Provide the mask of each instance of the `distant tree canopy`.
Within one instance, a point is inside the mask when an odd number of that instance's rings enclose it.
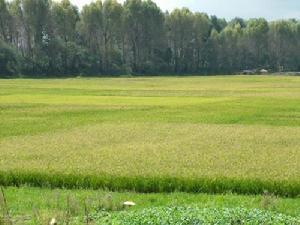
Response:
[[[0,75],[5,77],[22,75],[39,76],[97,75],[138,74],[229,74],[248,69],[266,69],[274,71],[293,71],[300,70],[300,21],[294,19],[269,22],[262,18],[246,20],[238,18],[228,22],[215,16],[210,17],[203,13],[193,13],[188,8],[176,9],[172,12],[163,12],[152,0],[128,0],[121,4],[114,0],[97,1],[83,7],[81,12],[67,0],[57,2],[49,0],[16,0],[10,1],[0,0]]]

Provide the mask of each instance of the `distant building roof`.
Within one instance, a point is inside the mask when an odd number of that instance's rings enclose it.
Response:
[[[261,73],[268,73],[269,71],[265,69],[261,69],[260,72]]]

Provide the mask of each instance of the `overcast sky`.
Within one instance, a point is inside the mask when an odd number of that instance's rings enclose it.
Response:
[[[249,18],[258,17],[263,17],[269,20],[281,19],[290,18],[295,18],[300,19],[300,0],[153,0],[164,10],[171,10],[177,7],[187,7],[194,11],[205,12],[210,15],[216,15],[219,17],[223,17],[227,19],[231,19],[235,17]],[[70,0],[80,8],[84,5],[92,1],[93,0]],[[121,2],[123,0],[118,0]]]

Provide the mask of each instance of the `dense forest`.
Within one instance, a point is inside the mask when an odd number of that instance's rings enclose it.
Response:
[[[58,2],[49,0],[0,0],[0,73],[2,77],[30,76],[35,77],[93,75],[144,74],[232,74],[248,69],[267,69],[274,72],[281,71],[300,71],[300,21],[295,19],[274,21],[270,22],[262,18],[245,20],[238,18],[229,21],[202,13],[192,12],[188,8],[176,9],[171,12],[163,12],[152,0],[127,0],[123,5],[114,0],[96,1],[85,6],[81,11],[68,0],[63,0]]]

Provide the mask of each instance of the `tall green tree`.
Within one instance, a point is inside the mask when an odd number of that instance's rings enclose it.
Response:
[[[72,71],[74,67],[74,62],[76,54],[77,49],[76,43],[77,33],[76,26],[79,21],[79,13],[77,7],[71,4],[70,0],[63,0],[60,2],[54,2],[51,9],[51,13],[53,22],[52,31],[53,31],[52,36],[55,40],[61,51],[57,56],[61,55],[61,59],[62,63],[61,66],[63,74],[67,74],[71,72],[76,72]]]
[[[160,54],[155,54],[160,50],[161,44],[164,34],[164,16],[160,9],[153,1],[149,0],[145,1],[139,0],[127,0],[124,5],[125,15],[125,24],[128,44],[130,51],[128,57],[132,59],[132,70],[137,73],[143,73],[150,72],[155,65],[156,57],[160,57]]]
[[[103,44],[102,46],[103,28],[103,10],[102,1],[98,0],[95,2],[93,2],[88,5],[84,6],[81,13],[81,20],[79,26],[79,31],[83,40],[83,44],[88,50],[94,62],[93,68],[93,72],[98,73],[103,73],[102,64],[103,66],[102,52]]]
[[[199,13],[195,13],[193,17],[193,23],[192,32],[193,40],[192,38],[194,52],[193,57],[194,61],[193,70],[194,73],[207,70],[208,63],[207,62],[207,48],[206,50],[208,40],[210,35],[211,27],[211,23],[208,16],[205,14]]]
[[[8,9],[8,3],[4,0],[0,0],[0,38],[6,42],[10,42],[8,41],[11,40],[10,33],[9,31],[12,20],[11,16]]]
[[[229,73],[233,73],[236,71],[240,71],[243,69],[242,66],[242,59],[241,55],[242,51],[241,43],[240,41],[243,34],[243,31],[239,23],[237,23],[226,27],[220,34],[219,43],[221,49],[219,52],[220,56],[220,70],[227,74]]]
[[[167,18],[167,24],[168,36],[170,45],[172,52],[172,57],[173,71],[177,73],[188,72],[189,70],[190,64],[192,57],[192,44],[193,38],[192,34],[194,21],[193,14],[189,9],[185,8],[181,9],[175,9]]]
[[[123,9],[122,5],[115,0],[107,0],[103,2],[102,13],[103,17],[102,22],[102,32],[103,48],[104,46],[103,53],[103,69],[105,73],[112,73],[120,71],[119,65],[120,67],[123,63],[121,57],[122,52],[120,51],[121,47],[121,35],[122,35],[121,31],[120,26],[122,26],[122,19]]]
[[[293,37],[293,30],[292,25],[293,22],[289,21],[280,21],[270,22],[269,42],[270,44],[269,52],[271,60],[272,67],[274,70],[281,71],[285,71],[289,69],[295,69],[291,67],[292,55],[293,49],[296,44],[295,40]]]
[[[21,0],[19,7],[20,12],[19,13],[20,19],[24,28],[26,34],[25,38],[26,38],[27,57],[31,60],[31,64],[28,72],[39,75],[44,73],[44,72],[48,66],[48,59],[47,55],[44,50],[44,48],[47,43],[48,33],[47,29],[49,14],[49,0]]]
[[[268,68],[268,39],[269,25],[268,23],[265,19],[262,18],[258,19],[252,19],[248,21],[247,26],[245,30],[245,43],[248,50],[247,52],[248,58],[249,59],[247,63],[253,67],[257,67]]]

